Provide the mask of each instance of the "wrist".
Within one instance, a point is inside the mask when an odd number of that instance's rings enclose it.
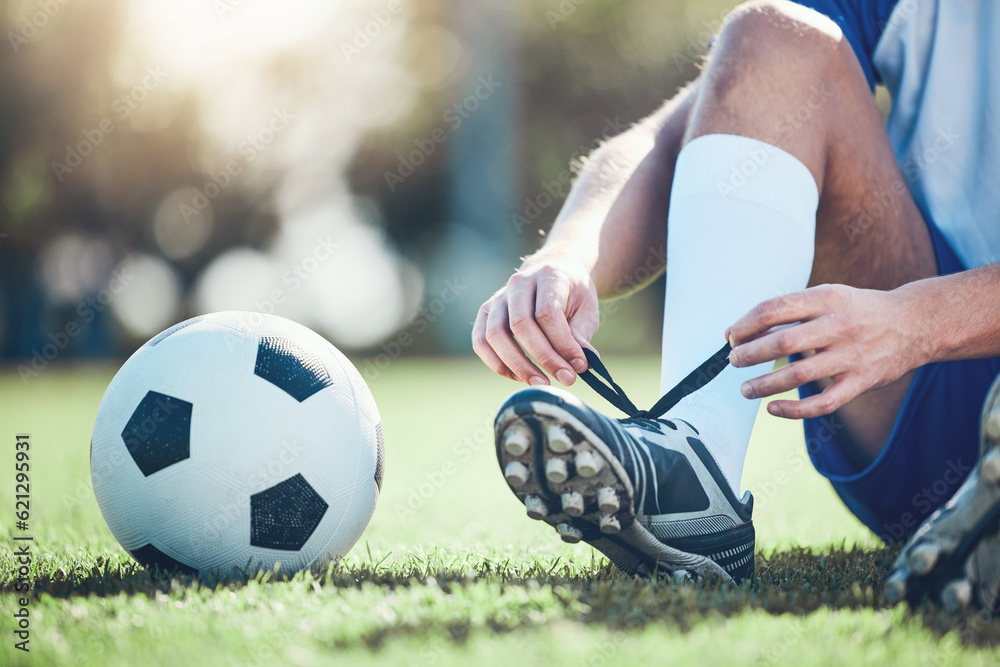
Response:
[[[523,258],[518,272],[523,272],[545,265],[573,272],[583,272],[590,276],[594,263],[589,263],[576,249],[561,247],[557,244],[550,243],[534,253]]]
[[[923,280],[907,284],[891,292],[899,299],[902,310],[900,321],[907,323],[905,337],[913,358],[912,368],[915,368],[942,360],[948,343],[941,338],[943,329],[940,325],[940,303],[929,280]]]

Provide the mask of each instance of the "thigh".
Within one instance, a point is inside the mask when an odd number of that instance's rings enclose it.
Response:
[[[909,282],[937,275],[935,255],[928,227],[910,193],[887,137],[873,97],[862,80],[845,92],[849,97],[840,113],[833,116],[829,145],[817,219],[816,251],[810,284],[838,283],[866,289],[891,290]]]

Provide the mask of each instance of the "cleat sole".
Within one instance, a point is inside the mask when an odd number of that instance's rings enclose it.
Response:
[[[526,465],[518,461],[512,461],[507,464],[504,473],[505,479],[512,488],[519,488],[525,485],[530,477],[530,473]]]
[[[973,593],[971,583],[966,579],[961,579],[948,583],[942,591],[941,596],[942,603],[950,612],[955,613],[962,611],[970,605]]]
[[[603,461],[592,452],[584,450],[579,452],[576,456],[575,461],[576,470],[579,475],[585,478],[593,478],[600,472],[603,467]]]
[[[583,495],[579,492],[574,491],[569,493],[562,494],[562,504],[563,512],[572,517],[579,517],[583,515],[585,506]]]
[[[983,430],[986,436],[990,438],[991,440],[996,441],[1000,440],[1000,414],[994,413],[985,419],[983,426]]]
[[[897,604],[905,599],[907,590],[906,583],[906,574],[902,572],[898,572],[894,574],[885,582],[883,590],[885,598],[892,604]]]
[[[531,433],[522,427],[513,427],[505,433],[503,445],[508,454],[515,457],[519,457],[525,454],[531,446]]]
[[[583,535],[582,531],[567,523],[560,523],[557,527],[557,531],[564,542],[572,544],[578,543],[583,539]]]
[[[986,454],[981,461],[980,468],[981,478],[993,484],[1000,483],[1000,450],[994,449]]]
[[[917,575],[926,575],[933,569],[941,554],[941,550],[936,544],[923,544],[914,548],[909,555],[907,560],[910,570]]]
[[[569,476],[568,467],[565,460],[558,458],[549,458],[545,465],[545,475],[547,480],[551,483],[556,484],[560,484],[566,481]]]
[[[617,518],[612,515],[606,514],[600,518],[599,527],[602,533],[612,535],[618,534],[621,530],[621,526]]]
[[[556,453],[565,453],[571,451],[573,445],[565,429],[558,425],[552,425],[547,429],[546,434],[547,443],[550,450]]]
[[[600,511],[606,514],[614,514],[618,512],[620,507],[618,496],[614,489],[610,487],[602,487],[597,494],[597,500]]]
[[[537,520],[544,519],[548,514],[547,506],[544,500],[536,496],[527,496],[524,502],[527,515],[531,518]]]

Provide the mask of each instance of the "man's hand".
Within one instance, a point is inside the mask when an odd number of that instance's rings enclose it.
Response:
[[[549,384],[539,366],[565,385],[573,384],[577,373],[588,369],[582,348],[597,331],[599,320],[597,291],[589,273],[583,265],[570,261],[529,258],[508,283],[481,306],[472,333],[473,346],[479,357],[499,375],[531,384]],[[525,352],[539,364],[532,363]]]
[[[748,398],[771,396],[813,381],[833,380],[820,394],[799,401],[781,400],[769,403],[768,412],[779,417],[798,419],[830,414],[863,393],[890,384],[911,370],[929,362],[932,356],[925,343],[927,323],[919,316],[912,293],[901,290],[888,292],[858,289],[840,285],[823,285],[763,302],[733,324],[725,334],[733,346],[730,362],[739,368],[776,360],[794,353],[817,352],[782,368],[744,383],[740,391]]]

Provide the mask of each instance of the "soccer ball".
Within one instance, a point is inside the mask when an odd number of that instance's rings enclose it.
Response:
[[[222,312],[189,319],[155,336],[128,359],[105,392],[97,414],[91,446],[92,481],[99,507],[115,538],[143,566],[216,577],[247,575],[279,565],[281,573],[320,568],[344,555],[360,537],[373,514],[380,491],[384,464],[384,447],[380,417],[368,386],[348,359],[320,335],[285,318],[258,313]]]

